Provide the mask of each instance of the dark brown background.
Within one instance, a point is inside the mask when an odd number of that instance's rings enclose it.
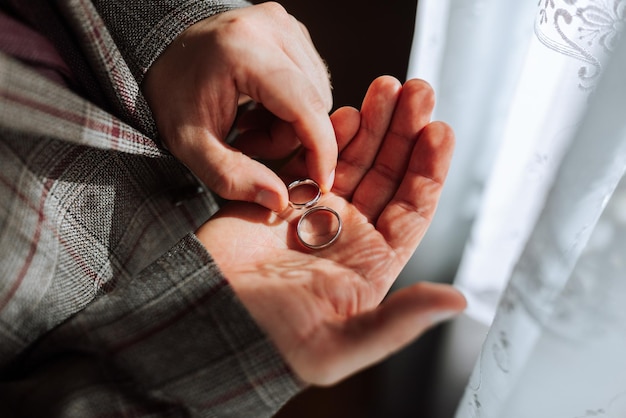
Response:
[[[403,81],[405,80],[410,48],[412,40],[417,0],[389,0],[378,2],[369,2],[361,0],[278,0],[290,13],[307,26],[316,47],[328,65],[332,76],[334,91],[335,108],[344,105],[359,107],[362,98],[370,82],[376,77],[382,75],[392,75]],[[262,3],[260,0],[252,3]]]

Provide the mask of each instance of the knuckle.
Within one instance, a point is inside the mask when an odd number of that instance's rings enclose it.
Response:
[[[305,25],[299,21],[296,20],[297,24],[299,25],[300,29],[305,36],[310,40],[312,39],[310,33],[306,25]]]
[[[240,15],[229,20],[228,24],[224,28],[221,34],[225,40],[234,39],[245,38],[249,38],[250,36],[254,36],[255,28],[258,28],[258,23],[254,21],[253,17],[248,15]]]
[[[384,163],[379,163],[374,166],[373,170],[381,177],[385,180],[389,182],[395,182],[398,178],[400,173],[388,164]]]
[[[259,6],[264,8],[267,13],[277,17],[285,18],[289,16],[286,10],[282,5],[277,2],[273,1],[269,1],[260,4]]]
[[[264,7],[266,15],[269,17],[268,23],[272,24],[274,29],[284,32],[290,33],[292,36],[301,31],[300,27],[301,23],[280,4],[276,2],[265,2],[260,5]]]

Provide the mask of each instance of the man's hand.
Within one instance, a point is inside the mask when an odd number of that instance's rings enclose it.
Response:
[[[268,334],[296,374],[307,383],[324,385],[333,383],[384,358],[413,340],[432,325],[457,313],[465,308],[465,298],[451,286],[420,283],[395,292],[381,304],[394,281],[417,247],[433,217],[453,151],[453,133],[445,123],[429,123],[433,102],[433,92],[426,83],[413,79],[402,86],[392,77],[380,77],[373,82],[364,100],[361,112],[351,108],[341,108],[331,116],[340,149],[336,180],[332,191],[323,195],[320,203],[338,211],[343,220],[343,230],[337,241],[329,247],[316,251],[309,250],[297,240],[295,228],[302,211],[288,209],[279,214],[250,203],[231,203],[201,227],[197,233],[252,316]],[[305,173],[300,160],[296,159],[285,167],[284,176],[290,180]]]
[[[306,151],[307,174],[328,190],[332,187],[337,154],[337,144],[328,114],[333,103],[327,69],[314,47],[305,27],[276,3],[269,2],[219,14],[191,26],[172,43],[149,70],[142,88],[155,117],[160,135],[168,149],[216,193],[227,199],[256,202],[277,212],[287,207],[288,199],[286,187],[275,173],[251,157],[284,158],[301,145]],[[249,129],[236,144],[240,151],[223,143],[234,122],[238,101],[249,96],[273,116],[272,120],[264,119],[260,129]]]

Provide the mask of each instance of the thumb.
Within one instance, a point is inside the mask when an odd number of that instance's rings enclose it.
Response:
[[[328,327],[316,342],[317,348],[322,348],[324,360],[314,363],[310,369],[298,370],[302,379],[312,384],[325,385],[332,384],[358,371],[382,360],[409,343],[422,334],[429,328],[460,313],[466,306],[465,298],[458,290],[448,285],[421,282],[394,293],[376,309],[351,318],[340,326]]]
[[[263,164],[254,160],[226,144],[205,130],[201,135],[192,135],[193,140],[183,141],[178,142],[176,149],[172,149],[172,153],[178,158],[215,193],[226,199],[254,202],[276,212],[284,210],[288,204],[288,195],[286,186],[280,178],[270,169]]]

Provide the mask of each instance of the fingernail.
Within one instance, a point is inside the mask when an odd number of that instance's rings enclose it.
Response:
[[[439,311],[430,315],[430,320],[433,325],[441,323],[449,320],[459,315],[461,313],[457,311]]]
[[[269,190],[262,190],[256,195],[255,202],[273,211],[278,212],[282,209],[281,206],[280,197],[276,193]]]

